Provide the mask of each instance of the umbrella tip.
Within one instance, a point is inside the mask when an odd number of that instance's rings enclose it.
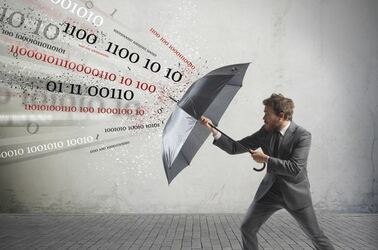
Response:
[[[169,97],[170,99],[177,103],[178,101],[172,97],[170,95]]]

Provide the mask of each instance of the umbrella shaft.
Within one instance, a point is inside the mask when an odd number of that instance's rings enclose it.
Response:
[[[239,145],[248,152],[252,155],[253,153],[246,147],[237,141],[234,140],[226,134],[220,130],[215,126],[211,124],[209,124],[210,126],[231,140]],[[263,167],[259,169],[255,168],[253,168],[254,170],[259,172],[265,169],[266,165],[266,163],[263,163]]]
[[[210,126],[219,132],[223,135],[230,139],[231,140],[236,143],[244,149],[252,154],[249,149],[240,143],[234,140],[229,136],[222,131],[220,130],[215,126],[209,123]]]

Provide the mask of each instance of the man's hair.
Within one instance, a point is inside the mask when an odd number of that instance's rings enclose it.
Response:
[[[282,111],[284,114],[284,118],[291,121],[292,119],[294,107],[294,102],[289,98],[284,97],[282,94],[275,94],[273,93],[270,97],[262,101],[264,105],[272,108],[276,115],[279,115]]]

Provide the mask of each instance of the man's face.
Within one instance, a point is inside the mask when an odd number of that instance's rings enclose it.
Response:
[[[283,119],[278,116],[277,116],[272,108],[273,107],[265,106],[264,111],[265,114],[263,118],[264,122],[264,126],[265,130],[270,131],[279,129],[280,125],[280,120],[282,120]]]

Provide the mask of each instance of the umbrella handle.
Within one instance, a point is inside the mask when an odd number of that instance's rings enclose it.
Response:
[[[255,168],[252,169],[256,171],[259,172],[260,172],[264,170],[266,166],[266,163],[263,163],[263,167],[259,169]]]
[[[238,144],[248,152],[250,152],[252,154],[247,147],[246,147],[240,143],[236,141],[217,128],[217,127],[212,124],[209,123],[210,126],[219,132],[223,135],[225,136],[234,142]],[[266,163],[263,163],[263,167],[259,169],[255,168],[252,169],[256,171],[259,172],[260,172],[264,170],[266,166]]]

